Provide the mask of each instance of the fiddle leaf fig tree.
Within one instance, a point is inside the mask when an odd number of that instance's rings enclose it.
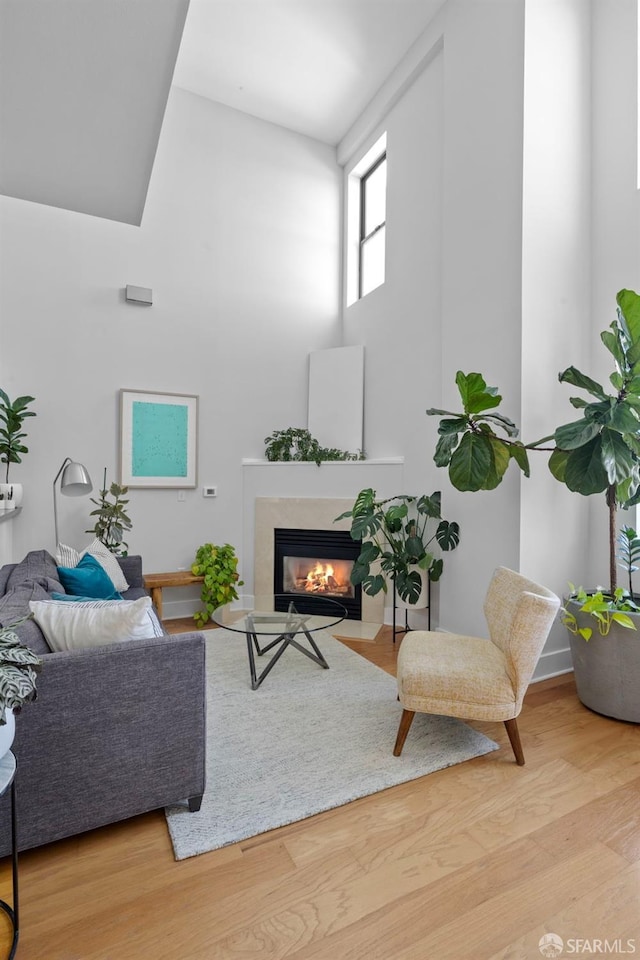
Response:
[[[6,465],[5,476],[5,482],[9,484],[9,471],[11,463],[22,463],[22,454],[28,453],[28,449],[23,442],[27,436],[23,429],[24,419],[36,416],[35,412],[26,408],[36,399],[31,396],[21,396],[11,401],[5,391],[0,388],[0,462]]]
[[[452,485],[462,491],[492,490],[500,484],[511,461],[529,477],[529,451],[542,450],[550,453],[548,465],[553,476],[570,490],[585,496],[604,494],[609,516],[609,597],[613,600],[617,594],[616,551],[616,515],[618,507],[631,507],[640,501],[640,295],[624,288],[617,295],[617,318],[601,335],[602,343],[613,358],[614,369],[609,378],[612,392],[572,365],[558,374],[559,380],[589,394],[588,400],[581,396],[570,397],[570,404],[581,413],[579,419],[557,426],[553,433],[527,445],[518,438],[519,431],[513,421],[496,411],[502,399],[495,387],[488,387],[481,374],[457,372],[456,381],[462,403],[462,412],[428,409],[427,415],[441,417],[434,460],[438,466],[447,467]]]

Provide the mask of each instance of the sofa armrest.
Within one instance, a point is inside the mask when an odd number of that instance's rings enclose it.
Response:
[[[17,781],[20,799],[19,849],[32,847],[174,803],[201,798],[205,787],[206,689],[205,640],[201,633],[191,633],[116,644],[85,651],[61,652],[45,657],[39,681],[37,701],[25,707],[16,720],[15,752],[19,770]],[[9,849],[7,816],[0,818],[0,856]]]
[[[125,557],[117,557],[118,562],[128,583],[130,588],[144,588],[143,574],[142,569],[142,559],[141,555],[134,555]]]

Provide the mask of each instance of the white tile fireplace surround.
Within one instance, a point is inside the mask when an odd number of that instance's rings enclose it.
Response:
[[[380,496],[392,496],[403,487],[403,459],[326,463],[319,467],[312,463],[271,463],[263,461],[243,461],[243,511],[244,523],[242,576],[245,581],[244,593],[268,594],[273,593],[274,529],[350,530],[349,518],[334,524],[335,518],[351,508],[358,492],[365,487],[374,487]],[[385,593],[374,597],[362,596],[362,621],[380,624],[384,622]]]
[[[274,529],[341,530],[350,530],[350,523],[348,519],[334,523],[335,518],[352,507],[353,501],[344,499],[280,498],[257,498],[255,504],[255,530],[254,585],[255,595],[270,595],[273,591]],[[381,624],[384,616],[384,593],[371,597],[362,594],[362,621]]]

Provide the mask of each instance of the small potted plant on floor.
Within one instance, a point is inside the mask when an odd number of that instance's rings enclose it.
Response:
[[[203,576],[204,580],[201,591],[201,599],[204,605],[204,609],[196,612],[193,616],[196,625],[201,626],[207,623],[215,609],[238,598],[236,587],[243,585],[237,570],[238,559],[232,546],[227,543],[222,546],[206,543],[198,548],[191,571],[195,576]]]
[[[527,445],[520,441],[515,423],[497,411],[501,398],[496,387],[488,387],[481,373],[457,373],[456,379],[462,403],[462,411],[427,410],[427,414],[441,417],[434,460],[438,466],[447,467],[452,484],[460,491],[492,490],[499,485],[511,461],[529,476],[529,451],[542,450],[549,453],[549,468],[554,477],[571,491],[584,496],[603,495],[608,515],[609,551],[609,583],[606,589],[576,590],[565,602],[563,621],[568,628],[578,694],[583,703],[600,713],[640,723],[640,613],[631,592],[618,586],[616,558],[617,508],[628,508],[640,503],[640,295],[626,288],[617,294],[617,318],[600,336],[615,365],[609,379],[613,393],[572,365],[559,374],[559,380],[586,392],[590,398],[570,397],[570,404],[581,413],[578,419],[558,426],[550,435]]]
[[[375,490],[367,487],[358,494],[353,508],[335,519],[352,518],[351,537],[355,540],[362,540],[362,548],[350,574],[353,585],[361,584],[366,595],[374,596],[382,590],[386,592],[388,580],[394,583],[399,599],[412,607],[427,606],[427,581],[436,582],[442,574],[443,560],[435,552],[438,547],[445,552],[457,548],[460,537],[458,524],[441,518],[441,495],[438,490],[429,496],[399,495],[384,499],[377,499]],[[380,564],[380,572],[374,572],[374,564]]]

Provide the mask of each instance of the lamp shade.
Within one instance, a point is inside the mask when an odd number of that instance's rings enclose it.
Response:
[[[63,462],[54,479],[53,486],[54,524],[55,531],[56,545],[58,544],[58,524],[56,486],[57,482],[60,478],[60,492],[66,496],[78,497],[89,494],[92,490],[92,483],[88,472],[82,464],[72,461],[68,456]]]
[[[67,496],[82,496],[92,492],[92,483],[88,472],[84,466],[77,462],[70,461],[64,468],[62,474],[60,484],[61,493]]]

